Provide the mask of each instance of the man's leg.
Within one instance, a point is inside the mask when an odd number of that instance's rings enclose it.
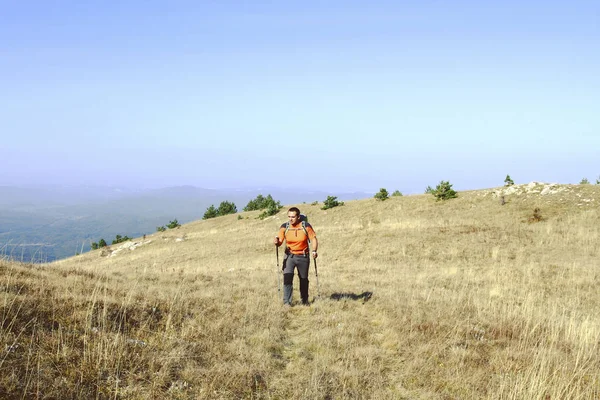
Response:
[[[302,304],[307,305],[309,304],[309,283],[308,274],[310,262],[310,259],[308,255],[304,257],[299,257],[297,261],[297,266],[300,283],[300,291],[302,302]]]
[[[283,293],[283,304],[291,306],[292,303],[293,285],[294,269],[295,265],[294,256],[289,254],[285,261],[285,267],[283,271],[284,290]]]

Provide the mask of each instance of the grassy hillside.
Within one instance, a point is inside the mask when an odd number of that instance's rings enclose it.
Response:
[[[396,197],[380,203],[372,199],[346,202],[345,206],[323,211],[317,206],[299,205],[317,231],[320,240],[319,289],[311,266],[311,298],[321,292],[310,307],[283,308],[279,291],[275,249],[271,241],[286,212],[262,221],[252,212],[190,223],[176,230],[153,234],[120,247],[95,251],[40,267],[6,262],[0,263],[0,398],[77,398],[276,399],[291,398],[324,399],[356,398],[391,399],[600,399],[600,284],[599,260],[600,185],[534,186],[516,186],[500,205],[494,190],[460,192],[457,199],[438,203],[429,195]],[[533,223],[534,208],[543,220]],[[299,300],[297,279],[293,298]]]

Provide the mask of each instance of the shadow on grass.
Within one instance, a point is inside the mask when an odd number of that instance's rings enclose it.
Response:
[[[360,294],[350,293],[333,293],[330,297],[330,299],[339,301],[340,300],[358,300],[362,299],[364,304],[368,300],[372,297],[373,293],[374,292],[366,291]]]

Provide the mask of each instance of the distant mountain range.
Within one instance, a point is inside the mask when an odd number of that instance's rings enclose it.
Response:
[[[260,194],[264,196],[270,194],[283,205],[323,201],[329,196],[335,196],[340,200],[350,200],[371,197],[370,193],[363,192],[341,193],[330,193],[319,191],[305,191],[276,188],[240,189],[208,189],[191,186],[180,186],[157,189],[139,189],[87,186],[47,186],[31,187],[0,186],[0,255],[25,262],[48,262],[91,250],[89,245],[103,237],[109,245],[116,235],[138,237],[155,231],[156,227],[168,224],[170,220],[177,219],[181,224],[201,219],[209,205],[217,206],[224,200],[235,203],[240,213],[248,202]]]

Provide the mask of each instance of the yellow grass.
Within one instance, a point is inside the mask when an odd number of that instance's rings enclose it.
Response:
[[[285,211],[262,221],[252,212],[191,223],[175,230],[149,235],[141,246],[108,256],[100,250],[40,267],[0,262],[0,398],[213,399],[253,398],[258,399],[600,399],[600,284],[599,260],[600,185],[574,185],[559,193],[542,196],[536,193],[506,196],[507,204],[502,207],[489,191],[460,192],[457,199],[438,203],[429,195],[395,197],[383,202],[362,199],[324,212],[317,206],[299,205],[317,231],[320,245],[318,262],[320,297],[309,307],[283,308],[278,290],[276,254],[271,241],[279,225],[285,221]],[[360,294],[372,291],[372,297],[333,299],[342,294]],[[535,223],[527,223],[537,206],[545,220]],[[311,298],[317,296],[317,282],[311,265]],[[294,298],[299,300],[296,280]]]

